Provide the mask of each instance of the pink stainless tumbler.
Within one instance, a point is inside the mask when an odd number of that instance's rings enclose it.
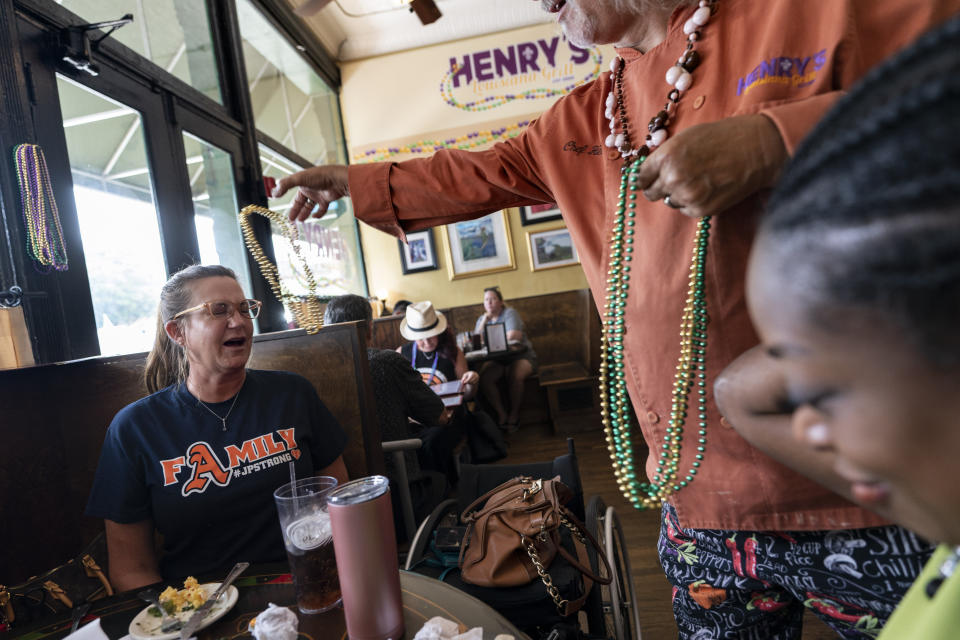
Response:
[[[348,636],[352,640],[399,640],[404,634],[403,608],[399,575],[398,558],[388,480],[385,476],[371,476],[342,484],[329,493],[327,500]]]

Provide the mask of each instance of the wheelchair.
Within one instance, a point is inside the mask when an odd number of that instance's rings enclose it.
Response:
[[[439,579],[460,589],[488,604],[534,640],[591,639],[642,640],[637,613],[637,600],[631,573],[628,552],[619,518],[612,506],[607,506],[599,496],[593,496],[584,507],[584,499],[573,439],[567,438],[568,452],[551,461],[518,465],[461,465],[456,499],[449,499],[439,504],[420,524],[411,542],[404,566],[404,570],[415,571]],[[597,541],[612,570],[610,585],[594,584],[581,611],[566,618],[562,617],[540,579],[519,587],[499,588],[482,587],[463,582],[457,567],[458,551],[444,546],[445,533],[457,531],[461,509],[488,491],[517,476],[551,478],[557,476],[573,491],[573,497],[566,505],[583,523]],[[564,562],[555,561],[549,569],[552,581],[565,599],[580,597],[583,589],[580,572]],[[591,568],[595,572],[603,571],[601,562],[593,548],[588,544]]]

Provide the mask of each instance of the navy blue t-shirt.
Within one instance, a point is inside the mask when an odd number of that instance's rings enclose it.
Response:
[[[239,561],[261,562],[276,561],[286,558],[272,491],[289,481],[289,462],[294,459],[298,478],[313,476],[341,456],[347,437],[333,416],[320,400],[314,388],[304,377],[288,372],[249,370],[224,429],[221,420],[205,409],[183,384],[171,386],[125,407],[116,415],[108,430],[85,514],[128,524],[151,518],[164,539],[159,571],[165,580],[211,572]],[[218,416],[225,416],[234,398],[223,403],[207,404]]]

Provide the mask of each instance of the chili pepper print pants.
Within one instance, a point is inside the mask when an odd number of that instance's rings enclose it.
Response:
[[[667,503],[663,508],[658,552],[667,577],[673,586],[673,608],[681,640],[791,640],[800,638],[804,608],[809,608],[843,638],[875,638],[933,551],[932,546],[907,530],[895,526],[833,531],[755,532],[680,528],[674,508]]]

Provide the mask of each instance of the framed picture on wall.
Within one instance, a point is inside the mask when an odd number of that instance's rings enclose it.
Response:
[[[482,275],[516,268],[508,222],[503,210],[478,219],[446,225],[444,235],[448,258],[449,275],[451,280]]]
[[[571,265],[580,264],[579,258],[567,228],[562,227],[556,229],[533,232],[527,232],[528,246],[530,254],[530,263],[532,272]]]
[[[398,239],[402,271],[405,274],[438,269],[438,263],[432,228],[421,231],[408,233],[406,245]]]
[[[537,204],[539,205],[526,206],[520,207],[521,224],[525,226],[538,223],[558,220],[562,218],[559,208],[554,204]]]

